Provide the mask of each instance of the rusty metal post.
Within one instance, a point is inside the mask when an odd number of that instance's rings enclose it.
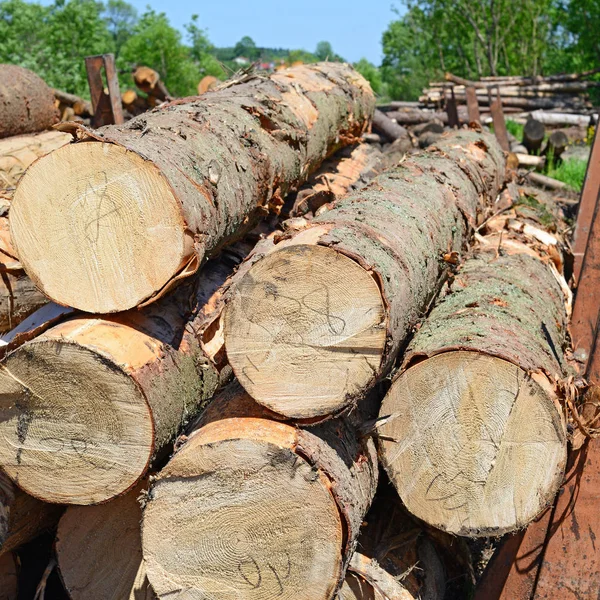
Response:
[[[600,136],[598,133],[600,122],[596,126],[594,140],[587,169],[579,207],[574,239],[573,249],[574,259],[573,273],[576,282],[579,281],[584,254],[587,246],[592,221],[596,204],[596,200],[600,186]]]
[[[597,515],[600,504],[600,439],[588,441],[580,448],[570,453],[565,480],[552,509],[536,522],[532,523],[524,533],[505,543],[494,556],[478,588],[476,600],[528,600],[600,598],[600,520]],[[600,341],[597,336],[600,322],[600,206],[600,136],[596,134],[588,166],[576,231],[585,237],[585,250],[580,261],[580,275],[574,304],[571,331],[574,345],[578,355],[585,363],[585,375],[593,384],[600,384]],[[578,241],[581,249],[583,242],[581,236]]]
[[[490,107],[494,128],[495,135],[499,144],[504,151],[509,152],[510,148],[506,126],[499,89],[496,89],[496,98],[491,102]]]
[[[113,54],[85,57],[85,62],[93,109],[92,125],[96,128],[107,124],[120,124],[124,122],[119,84]],[[105,90],[102,75],[102,68],[104,68],[107,82],[108,94]]]
[[[446,110],[448,117],[448,125],[450,128],[459,127],[459,119],[458,115],[457,104],[454,92],[454,87],[450,85],[450,91],[451,95],[448,99],[447,94],[444,94],[445,98]]]
[[[480,116],[479,105],[475,87],[466,87],[466,97],[469,123],[480,123]]]

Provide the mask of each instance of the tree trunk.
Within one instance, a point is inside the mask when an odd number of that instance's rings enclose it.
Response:
[[[51,128],[58,120],[59,115],[54,103],[54,96],[53,92],[40,77],[27,69],[16,65],[0,64],[0,113],[3,117],[0,121],[0,138],[25,134],[25,133],[38,132]]]
[[[405,340],[439,286],[445,272],[444,256],[452,262],[462,247],[470,224],[474,223],[482,204],[491,204],[504,177],[504,158],[496,141],[490,134],[461,130],[440,139],[433,150],[414,157],[374,179],[367,187],[339,201],[293,235],[278,239],[238,282],[224,316],[225,343],[228,359],[241,384],[260,403],[279,414],[298,419],[321,417],[336,413],[351,406],[377,380],[387,374]]]
[[[385,136],[390,141],[394,141],[402,137],[407,137],[408,133],[406,129],[390,119],[388,115],[379,110],[375,110],[372,125],[375,132]]]
[[[55,548],[58,565],[64,586],[72,600],[154,600],[156,597],[148,581],[142,555],[140,525],[142,514],[139,498],[143,486],[138,485],[126,495],[100,506],[69,507],[61,519],[58,527]]]
[[[6,417],[0,421],[0,464],[31,493],[47,501],[82,504],[102,502],[126,491],[143,475],[153,455],[168,444],[181,425],[201,408],[202,400],[210,398],[227,370],[220,316],[231,289],[253,263],[247,260],[232,276],[233,267],[252,251],[255,260],[265,246],[270,247],[272,240],[261,241],[254,249],[249,236],[224,251],[220,259],[209,262],[199,275],[198,288],[190,280],[169,296],[145,308],[107,318],[79,315],[50,329],[42,324],[43,331],[27,336],[27,343],[12,342],[10,347],[13,351],[0,366],[0,412],[4,409]],[[355,151],[347,161],[342,152],[329,162],[329,170],[311,178],[317,190],[317,179],[324,177],[335,195],[344,193],[362,177],[367,177],[363,152]]]
[[[535,111],[531,116],[538,121],[546,125],[558,127],[574,125],[586,127],[595,119],[596,123],[598,120],[598,115],[592,116],[592,115],[561,113],[554,113],[539,111]]]
[[[411,109],[409,110],[403,110],[388,112],[387,115],[390,119],[394,119],[398,123],[405,125],[414,125],[429,122],[435,120],[447,124],[448,118],[446,111],[436,111],[421,109]]]
[[[52,528],[57,524],[63,508],[41,502],[21,491],[4,473],[0,472],[0,555],[11,552],[34,538],[45,530]]]
[[[562,274],[561,240],[547,230],[558,223],[548,208],[524,193],[513,212],[496,217],[495,233],[485,237],[464,264],[410,344],[400,375],[395,379],[379,413],[388,419],[380,429],[380,458],[407,509],[425,522],[454,534],[473,537],[498,536],[524,527],[551,503],[562,481],[567,456],[565,423],[560,404],[558,383],[568,372],[564,357],[567,341],[570,292]]]
[[[523,143],[530,153],[539,151],[545,136],[545,125],[534,119],[528,119],[523,130]]]
[[[16,557],[11,553],[7,553],[0,556],[0,600],[18,600],[18,571]]]
[[[72,135],[57,131],[48,131],[36,134],[0,140],[0,190],[14,187],[25,171],[35,160],[69,143],[72,139]]]
[[[159,598],[209,597],[215,600],[232,598],[314,600],[331,599],[342,582],[347,564],[354,550],[360,526],[374,495],[377,478],[377,464],[371,437],[360,437],[356,426],[362,416],[359,410],[350,417],[305,429],[272,420],[270,412],[255,404],[235,382],[212,402],[184,444],[158,476],[150,491],[143,518],[142,541],[148,577]]]
[[[543,151],[544,155],[551,157],[554,162],[558,161],[568,145],[569,141],[567,136],[563,131],[558,130],[551,132],[546,145]]]
[[[151,300],[183,270],[193,271],[199,264],[269,211],[277,213],[287,192],[298,187],[329,154],[359,138],[368,126],[375,99],[366,81],[347,64],[323,63],[281,71],[266,78],[253,76],[197,98],[177,101],[123,124],[85,133],[86,143],[68,145],[32,165],[16,190],[11,217],[11,231],[26,271],[43,292],[58,303],[100,313],[121,311]],[[38,214],[46,215],[40,224]]]

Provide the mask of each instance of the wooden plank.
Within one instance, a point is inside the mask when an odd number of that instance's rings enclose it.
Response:
[[[480,123],[480,115],[478,99],[476,93],[475,87],[467,87],[465,91],[466,91],[466,96],[468,115],[469,123]]]
[[[502,104],[501,98],[498,93],[497,96],[491,103],[490,108],[496,137],[501,147],[504,151],[509,152],[510,148]]]

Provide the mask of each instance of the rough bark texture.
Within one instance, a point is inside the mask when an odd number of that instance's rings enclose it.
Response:
[[[69,507],[61,519],[58,527],[55,548],[58,565],[63,583],[72,600],[152,600],[156,598],[148,581],[142,555],[140,526],[142,513],[139,497],[143,487],[137,486],[130,493],[109,503],[91,507]]]
[[[330,599],[341,584],[349,560],[355,547],[359,529],[375,492],[377,469],[371,438],[360,436],[357,430],[358,414],[306,430],[274,421],[268,411],[254,403],[235,382],[213,401],[183,445],[159,475],[151,490],[144,514],[142,535],[144,553],[149,579],[159,597],[182,598],[203,593],[214,598],[237,598]],[[226,550],[232,539],[245,540],[231,553]],[[255,498],[263,496],[268,504],[257,506]],[[281,488],[268,489],[278,481]],[[208,498],[199,501],[197,493]]]
[[[389,418],[381,427],[381,460],[407,508],[430,524],[458,535],[475,536],[499,535],[525,526],[551,502],[562,480],[566,461],[566,437],[565,424],[554,385],[569,372],[563,355],[566,350],[570,292],[562,274],[561,237],[549,232],[557,226],[551,211],[524,193],[519,204],[487,223],[490,231],[463,265],[410,344],[402,369],[383,403],[380,414]]]
[[[307,418],[331,414],[348,406],[391,367],[399,350],[439,286],[446,268],[445,260],[453,261],[464,244],[469,225],[475,222],[478,212],[495,198],[504,174],[504,158],[495,140],[488,134],[462,130],[441,139],[430,151],[404,161],[400,166],[379,176],[366,187],[340,201],[292,236],[278,240],[262,260],[256,262],[237,286],[225,314],[225,341],[229,360],[240,382],[258,402],[288,417]]]
[[[67,144],[72,140],[72,136],[66,133],[52,130],[32,135],[14,137],[0,141],[0,188],[9,189],[14,187],[27,169],[33,162],[42,156]]]
[[[0,69],[0,113],[2,117],[0,124],[0,138],[20,135],[32,132],[39,132],[52,127],[58,120],[58,112],[54,105],[54,96],[53,92],[40,77],[27,69],[15,65],[1,64]]]
[[[4,473],[0,472],[0,555],[8,553],[34,538],[42,532],[55,526],[59,519],[63,508],[41,502],[21,491]]]
[[[197,98],[176,101],[120,126],[110,126],[84,136],[101,142],[76,144],[53,153],[30,168],[15,194],[11,225],[13,236],[28,274],[54,301],[92,312],[112,312],[130,308],[152,297],[187,265],[200,263],[267,211],[278,212],[285,194],[300,185],[328,155],[358,138],[368,127],[375,100],[367,82],[347,64],[323,63],[279,72],[265,79],[257,75]],[[32,237],[31,219],[42,210],[50,221]],[[66,227],[72,235],[58,241],[55,232]],[[45,177],[49,169],[58,181],[48,187]],[[83,178],[88,180],[86,185],[74,184]],[[140,194],[149,204],[139,202]]]

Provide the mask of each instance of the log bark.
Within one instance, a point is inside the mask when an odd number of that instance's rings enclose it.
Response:
[[[567,348],[570,290],[558,269],[562,269],[561,238],[549,230],[558,225],[549,207],[524,194],[512,213],[497,216],[494,232],[480,239],[480,247],[467,259],[411,342],[401,370],[382,404],[380,415],[388,418],[379,431],[381,460],[407,509],[425,522],[450,533],[472,537],[499,535],[523,528],[551,503],[562,481],[567,457],[566,432],[558,384],[569,372],[563,353]]]
[[[105,313],[125,310],[152,299],[180,272],[192,269],[267,212],[278,212],[284,195],[304,182],[328,155],[357,139],[367,129],[375,100],[367,82],[347,64],[323,63],[278,72],[266,79],[257,76],[197,98],[177,101],[121,125],[86,133],[87,142],[64,147],[32,165],[16,191],[12,210],[11,231],[26,271],[42,291],[56,302],[91,312]],[[32,223],[40,213],[45,215],[44,226],[38,223],[33,237]],[[59,239],[55,231],[70,232]]]
[[[527,120],[523,130],[523,144],[528,150],[531,153],[539,151],[545,136],[545,127],[543,123],[532,118]]]
[[[542,168],[546,161],[544,156],[531,155],[529,154],[516,153],[517,158],[519,166],[523,167],[527,167]]]
[[[72,506],[67,509],[58,526],[55,549],[60,574],[65,588],[72,600],[154,600],[156,597],[148,581],[142,555],[140,526],[142,515],[140,496],[144,487],[139,485],[126,495],[108,503],[96,506]]]
[[[16,557],[11,553],[7,553],[0,556],[0,600],[18,600],[18,571]]]
[[[444,124],[447,124],[448,120],[447,112],[441,111],[434,111],[423,109],[413,109],[411,110],[407,110],[388,112],[387,115],[390,119],[394,119],[398,123],[404,125],[415,125],[432,121],[439,121]]]
[[[58,131],[48,131],[32,135],[20,136],[0,140],[0,189],[9,189],[14,187],[29,166],[37,159],[69,143],[72,139],[71,135]]]
[[[59,115],[54,103],[54,96],[52,91],[41,78],[27,69],[15,65],[1,64],[0,69],[0,113],[2,117],[0,124],[0,138],[42,131],[50,128],[59,120]]]
[[[277,240],[249,269],[236,286],[224,316],[225,343],[228,359],[239,381],[257,401],[277,413],[298,419],[328,416],[351,406],[375,382],[389,371],[403,343],[440,284],[446,269],[443,256],[450,260],[463,246],[470,223],[475,223],[478,211],[495,198],[504,176],[504,158],[496,141],[490,134],[462,130],[442,138],[431,151],[406,159],[401,165],[375,178],[368,186],[338,202],[298,231]]]
[[[379,110],[375,110],[373,118],[373,128],[375,132],[385,136],[388,140],[393,142],[397,139],[408,136],[407,130],[399,125],[387,116],[386,114]]]
[[[377,465],[371,438],[359,436],[355,425],[362,416],[359,410],[351,417],[304,429],[274,421],[268,411],[257,405],[234,383],[213,401],[185,443],[158,476],[151,489],[143,517],[142,542],[148,577],[159,598],[209,597],[215,600],[233,598],[315,600],[332,598],[341,584],[356,542],[361,523],[375,493]]]
[[[46,504],[28,495],[19,489],[4,473],[0,472],[0,557],[11,552],[34,538],[46,530],[53,528],[57,523],[62,512],[62,507]]]
[[[566,189],[567,185],[563,182],[539,173],[530,172],[527,176],[530,181],[542,187],[554,190],[559,190]]]

